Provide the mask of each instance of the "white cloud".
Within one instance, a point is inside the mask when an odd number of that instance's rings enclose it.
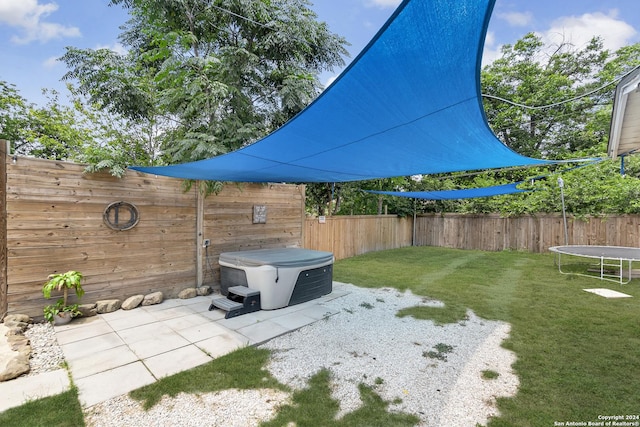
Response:
[[[401,0],[368,0],[367,5],[369,6],[373,6],[383,8],[394,8],[398,6],[401,2]]]
[[[77,27],[67,26],[61,24],[42,21],[47,17],[58,9],[57,3],[50,3],[40,4],[38,0],[0,0],[0,24],[3,24],[20,29],[22,34],[12,36],[11,41],[20,44],[25,44],[35,41],[46,42],[52,39],[67,37],[77,37],[81,35],[80,31]]]
[[[102,49],[108,49],[120,55],[124,55],[128,52],[126,48],[120,43],[118,42],[113,43],[115,44],[109,45],[98,45],[95,50]]]
[[[529,12],[512,12],[508,13],[502,13],[497,16],[506,21],[510,26],[515,27],[524,27],[530,24],[533,19],[533,15]]]
[[[482,60],[482,66],[488,65],[496,59],[500,57],[501,53],[501,46],[497,45],[496,44],[495,32],[488,31],[486,36],[483,53]]]
[[[48,58],[41,64],[47,69],[51,69],[61,64],[58,60],[59,56],[52,56]]]
[[[621,47],[627,45],[637,32],[634,28],[623,20],[618,18],[618,11],[614,9],[605,14],[600,12],[592,13],[588,13],[578,16],[569,16],[560,18],[552,22],[551,26],[548,30],[541,34],[545,43],[549,44],[571,43],[575,48],[580,49],[586,45],[593,36],[600,36],[603,41],[605,49],[616,50]]]

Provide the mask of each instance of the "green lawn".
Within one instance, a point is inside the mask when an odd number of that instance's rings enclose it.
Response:
[[[489,426],[552,426],[569,421],[575,423],[598,421],[598,415],[634,415],[640,412],[640,283],[637,279],[626,286],[590,278],[559,275],[551,254],[531,254],[519,252],[483,252],[421,247],[378,252],[335,262],[334,280],[366,287],[391,287],[438,299],[445,303],[445,308],[409,308],[397,314],[432,319],[439,323],[457,322],[463,319],[468,307],[485,319],[506,321],[512,325],[511,338],[503,345],[516,353],[518,359],[514,367],[520,380],[520,387],[516,397],[499,399],[501,417],[490,421]],[[245,348],[201,366],[166,378],[130,393],[149,408],[164,395],[174,395],[180,392],[200,393],[227,388],[257,388],[266,387],[289,390],[262,369],[270,355],[265,349]],[[360,384],[360,391],[366,406],[336,422],[333,418],[339,404],[330,397],[330,372],[323,371],[314,375],[307,389],[293,393],[291,404],[282,407],[274,420],[264,425],[331,426],[411,426],[418,421],[410,415],[387,413],[388,404],[376,394],[375,389]],[[65,394],[33,402],[0,414],[0,425],[34,425],[69,426],[82,425],[82,416],[75,389]],[[607,299],[581,290],[602,287],[622,291],[634,298]],[[482,375],[496,375],[488,370]]]
[[[598,421],[598,415],[631,415],[640,413],[640,287],[638,279],[625,285],[589,278],[559,274],[552,255],[515,252],[494,253],[421,247],[371,253],[337,262],[335,268],[335,280],[371,287],[391,286],[438,299],[445,303],[445,309],[407,310],[400,314],[428,318],[444,323],[460,320],[468,307],[483,318],[508,322],[512,325],[511,339],[503,345],[516,353],[518,359],[514,367],[520,380],[520,390],[514,398],[499,400],[502,417],[491,421],[490,426],[552,426],[556,422],[579,422]],[[629,293],[633,298],[607,299],[581,290],[602,287]]]
[[[80,406],[76,387],[64,393],[54,396],[31,401],[21,406],[9,409],[0,413],[0,426],[13,427],[75,427],[84,426],[83,414]]]

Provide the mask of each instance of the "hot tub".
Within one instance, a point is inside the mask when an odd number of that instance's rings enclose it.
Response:
[[[261,309],[267,310],[276,309],[305,302],[332,292],[332,272],[334,257],[332,253],[298,248],[279,248],[220,253],[219,264],[221,268],[221,293],[227,296],[229,287],[236,286],[245,286],[260,291]]]

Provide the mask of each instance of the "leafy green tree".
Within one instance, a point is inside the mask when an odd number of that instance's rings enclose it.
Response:
[[[90,138],[89,131],[80,124],[71,106],[60,104],[59,95],[56,91],[43,90],[47,100],[46,106],[40,107],[29,103],[22,97],[15,86],[0,80],[0,138],[10,141],[12,151],[18,154],[50,159],[63,160],[71,160],[77,155],[81,148]]]
[[[538,36],[530,32],[514,44],[503,46],[501,57],[483,69],[481,76],[485,109],[489,123],[496,134],[505,144],[521,154],[529,156],[556,158],[606,142],[613,93],[616,79],[640,64],[640,45],[627,46],[615,52],[605,50],[599,38],[594,38],[585,47],[578,49],[566,41],[557,46],[545,46]]]
[[[71,95],[71,100],[75,113],[90,131],[91,137],[88,143],[84,144],[74,160],[88,164],[86,172],[95,172],[107,170],[114,176],[121,177],[126,173],[126,167],[132,164],[141,165],[153,165],[159,163],[161,136],[164,128],[154,120],[146,120],[142,118],[128,119],[121,114],[109,112],[101,108],[87,103],[74,87],[67,85]]]
[[[345,39],[330,33],[325,23],[319,23],[307,0],[219,0],[214,2],[203,0],[112,0],[111,4],[120,5],[129,10],[131,17],[120,36],[120,41],[129,51],[124,54],[101,50],[69,48],[62,59],[70,69],[65,78],[78,80],[80,92],[89,97],[91,102],[131,120],[143,119],[154,124],[163,121],[163,151],[166,163],[192,161],[224,153],[251,143],[275,129],[302,109],[318,95],[321,89],[318,79],[320,72],[343,64]]]
[[[56,91],[43,90],[47,98],[47,103],[43,106],[37,106],[26,101],[15,87],[0,80],[0,138],[10,141],[13,153],[41,158],[76,161],[88,163],[87,172],[95,172],[106,169],[116,176],[123,176],[128,165],[132,163],[146,165],[154,163],[159,151],[157,144],[161,128],[143,126],[144,121],[124,119],[121,115],[106,112],[86,104],[73,87],[68,86],[70,96],[68,100],[62,101]]]
[[[18,89],[13,84],[0,80],[0,139],[4,139],[11,142],[15,150],[15,143],[22,139],[21,134],[21,130],[27,127],[29,104],[19,93]]]

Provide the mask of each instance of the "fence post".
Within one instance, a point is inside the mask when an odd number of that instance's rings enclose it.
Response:
[[[7,313],[8,307],[8,301],[7,297],[8,293],[7,272],[7,222],[6,218],[7,214],[6,205],[6,193],[7,179],[6,160],[9,153],[9,145],[8,141],[0,140],[0,322]]]
[[[203,285],[204,276],[203,275],[203,246],[204,238],[203,234],[204,218],[204,198],[203,191],[201,188],[201,181],[196,181],[195,185],[196,193],[196,286],[199,287]]]

